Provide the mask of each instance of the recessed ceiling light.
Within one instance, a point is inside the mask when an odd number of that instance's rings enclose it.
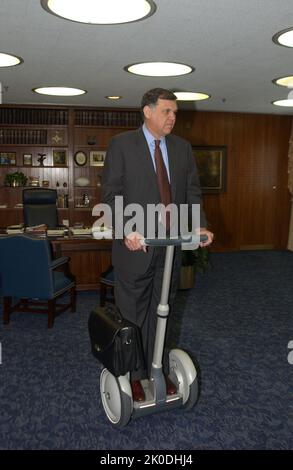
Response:
[[[0,53],[0,67],[9,67],[13,66],[18,65],[23,62],[23,59],[19,57],[9,54],[1,52]]]
[[[272,39],[276,44],[287,47],[293,47],[293,27],[290,27],[275,34]]]
[[[293,99],[282,99],[284,100],[278,100],[271,103],[274,105],[284,107],[293,107]]]
[[[45,10],[50,13],[69,20],[83,23],[94,24],[118,24],[131,22],[141,20],[152,15],[156,9],[155,3],[151,0],[77,0],[41,0],[41,4]]]
[[[194,71],[194,68],[188,65],[183,64],[179,63],[165,62],[147,62],[143,63],[139,63],[128,65],[123,69],[134,74],[146,76],[161,77],[174,76],[178,76],[188,74]]]
[[[177,100],[182,101],[196,101],[205,100],[210,98],[210,95],[204,93],[198,92],[177,92],[175,91],[174,93],[177,98]]]
[[[56,96],[74,96],[81,95],[86,93],[86,91],[81,89],[66,87],[57,87],[52,86],[48,87],[43,87],[35,88],[31,91],[33,91],[40,94]]]
[[[293,88],[293,75],[289,76],[282,77],[272,80],[273,83],[277,85],[284,86],[289,88]]]
[[[118,100],[122,98],[122,96],[117,96],[119,95],[115,96],[114,95],[112,96],[106,96],[104,97],[110,100]]]

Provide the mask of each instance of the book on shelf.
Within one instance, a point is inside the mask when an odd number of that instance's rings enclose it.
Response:
[[[11,144],[20,144],[27,145],[32,144],[32,145],[36,144],[45,145],[47,144],[47,130],[43,129],[2,129],[0,136],[0,145]]]

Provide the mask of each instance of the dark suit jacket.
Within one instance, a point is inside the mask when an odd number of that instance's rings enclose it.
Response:
[[[110,205],[114,215],[114,198],[119,195],[123,196],[124,206],[133,203],[139,203],[144,209],[146,214],[147,204],[160,204],[160,198],[156,175],[146,139],[142,129],[140,129],[123,133],[114,137],[111,141],[107,153],[103,172],[102,191],[102,202]],[[179,206],[181,204],[201,204],[201,194],[198,176],[194,158],[190,144],[185,140],[171,134],[166,137],[166,144],[168,153],[172,196],[172,202]],[[141,252],[133,252],[127,249],[122,240],[113,240],[112,264],[139,273],[145,272],[150,262],[153,250],[149,248],[147,253]],[[201,227],[206,227],[206,220],[203,212],[201,209]]]

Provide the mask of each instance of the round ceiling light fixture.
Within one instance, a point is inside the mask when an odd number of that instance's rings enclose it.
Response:
[[[207,93],[195,92],[178,92],[174,91],[175,96],[176,96],[178,101],[198,101],[205,100],[210,98],[210,95],[206,94]]]
[[[68,20],[82,23],[93,24],[122,24],[141,20],[152,15],[156,9],[155,3],[151,0],[74,0],[41,0],[41,4],[44,9],[50,13]]]
[[[290,76],[280,77],[273,80],[272,81],[273,83],[277,85],[282,86],[289,88],[293,88],[293,75]]]
[[[292,48],[293,46],[293,27],[290,27],[275,34],[272,39],[275,44],[279,45]]]
[[[23,62],[23,59],[20,57],[15,56],[7,53],[1,52],[0,53],[0,67],[10,67],[18,65]]]
[[[123,96],[113,95],[111,96],[110,94],[109,96],[105,96],[105,98],[111,100],[115,101],[121,99],[122,97]]]
[[[86,91],[81,89],[68,87],[63,87],[49,86],[47,87],[40,87],[32,89],[32,91],[39,94],[55,96],[76,96],[81,95],[87,93]]]
[[[285,99],[281,100],[277,100],[272,102],[272,104],[276,106],[287,107],[293,107],[293,99]]]
[[[143,62],[141,63],[131,64],[123,68],[127,71],[127,72],[138,75],[154,77],[165,77],[178,76],[188,74],[196,70],[191,66],[185,64],[169,62]]]

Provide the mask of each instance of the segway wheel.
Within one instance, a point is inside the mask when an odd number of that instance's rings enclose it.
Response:
[[[195,405],[198,399],[198,384],[197,373],[194,365],[191,359],[187,353],[179,349],[172,349],[169,354],[169,358],[170,378],[177,382],[178,386],[178,391],[182,396],[184,410],[188,410],[192,409]]]
[[[116,377],[110,373],[107,369],[103,369],[100,378],[100,389],[102,404],[107,417],[113,426],[118,427],[122,427],[127,425],[132,415],[133,405],[131,389],[128,379],[124,376]]]

